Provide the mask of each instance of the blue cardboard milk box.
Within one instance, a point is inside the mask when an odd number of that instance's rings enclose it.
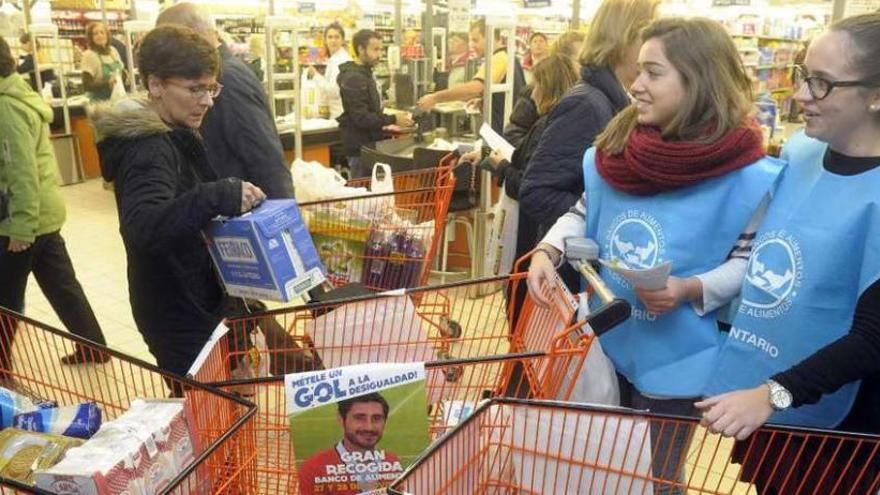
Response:
[[[323,267],[295,200],[268,200],[250,213],[237,217],[213,220],[204,234],[209,244],[211,255],[229,295],[250,298],[288,302],[322,283],[325,279]]]

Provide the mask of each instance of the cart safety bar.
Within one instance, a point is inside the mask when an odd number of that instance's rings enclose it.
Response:
[[[425,367],[428,369],[479,363],[496,362],[512,360],[546,357],[549,354],[539,351],[529,352],[500,354],[489,356],[484,356],[431,361],[425,362]],[[284,375],[271,376],[245,379],[238,379],[205,383],[202,385],[218,388],[279,382],[284,381]]]

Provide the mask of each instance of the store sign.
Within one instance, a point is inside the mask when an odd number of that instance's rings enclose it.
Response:
[[[536,8],[547,7],[551,6],[551,0],[524,0],[524,8]]]
[[[314,2],[300,2],[298,6],[298,13],[316,13],[316,6]]]

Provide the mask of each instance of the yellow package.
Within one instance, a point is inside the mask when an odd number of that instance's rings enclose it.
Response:
[[[12,479],[29,484],[33,484],[33,470],[49,468],[61,460],[68,449],[82,445],[84,440],[64,436],[26,431],[13,428],[7,428],[0,432],[0,477]]]

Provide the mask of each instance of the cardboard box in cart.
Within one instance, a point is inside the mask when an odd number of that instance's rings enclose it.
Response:
[[[214,220],[204,234],[210,246],[210,252],[228,293],[235,296],[288,302],[325,281],[324,270],[295,200],[268,200],[250,213],[239,217]]]

